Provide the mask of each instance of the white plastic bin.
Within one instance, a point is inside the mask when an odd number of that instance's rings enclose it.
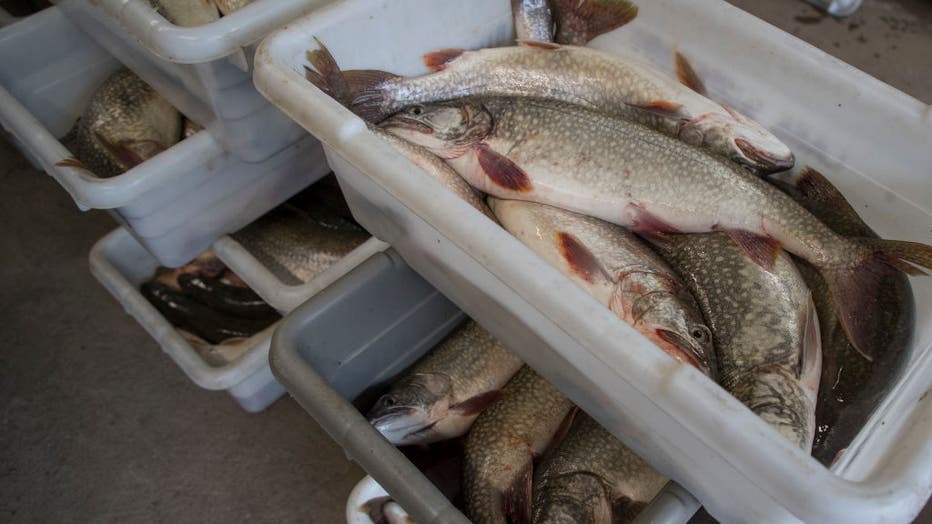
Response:
[[[119,63],[76,28],[56,6],[0,30],[0,121],[31,160],[56,179],[69,192],[80,208],[109,209],[164,266],[181,266],[206,248],[220,235],[237,230],[330,171],[318,142],[307,136],[261,162],[249,164],[224,151],[209,131],[202,131],[119,176],[101,179],[82,169],[56,165],[72,155],[59,140],[70,129],[101,82],[119,68]]]
[[[151,277],[159,265],[158,261],[148,252],[123,228],[118,228],[98,241],[91,250],[89,258],[91,272],[125,309],[156,341],[194,383],[207,390],[225,390],[248,412],[261,411],[284,394],[284,390],[271,373],[268,361],[270,341],[277,323],[248,339],[236,348],[238,355],[227,353],[228,364],[215,366],[210,364],[198,352],[158,311],[139,291],[139,286]],[[212,346],[219,351],[222,346]]]
[[[718,386],[692,368],[678,365],[523,245],[420,170],[366,128],[362,121],[304,80],[303,67],[312,36],[321,38],[344,69],[382,69],[406,76],[425,72],[420,55],[435,49],[505,44],[513,38],[508,1],[407,0],[348,0],[317,11],[268,37],[257,52],[255,82],[260,91],[324,143],[327,157],[359,222],[375,235],[391,244],[418,272],[638,453],[698,497],[713,516],[728,522],[906,522],[918,513],[932,489],[932,374],[932,279],[913,279],[918,319],[912,358],[905,373],[843,456],[830,471],[801,451]],[[611,52],[634,52],[672,73],[672,49],[677,48],[690,58],[713,96],[770,127],[795,150],[800,165],[810,164],[826,173],[881,236],[932,243],[932,190],[927,171],[932,162],[932,111],[928,106],[720,0],[657,0],[641,3],[638,20],[593,42],[593,46]]]
[[[95,40],[152,86],[189,117],[210,131],[227,150],[244,161],[260,162],[304,136],[300,128],[257,93],[252,81],[251,66],[257,42],[272,30],[309,11],[327,3],[327,0],[259,0],[216,21],[199,27],[181,27],[171,24],[144,0],[64,0],[57,3],[70,18]]]

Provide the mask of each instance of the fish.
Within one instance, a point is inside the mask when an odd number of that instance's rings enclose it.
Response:
[[[497,340],[474,321],[468,320],[392,385],[388,392],[379,398],[367,415],[368,420],[387,440],[396,445],[427,444],[460,436],[466,433],[482,411],[501,396],[503,387],[522,366],[521,360],[512,354]]]
[[[879,319],[881,328],[871,332],[869,343],[877,357],[872,361],[865,359],[852,347],[839,323],[836,310],[824,280],[809,263],[796,259],[797,268],[812,292],[820,320],[822,343],[822,373],[816,410],[816,435],[812,451],[812,456],[828,467],[852,441],[902,373],[910,358],[915,322],[915,302],[908,278],[899,272],[882,276],[876,301],[860,304]],[[879,238],[877,234],[864,222],[838,189],[823,174],[808,166],[799,175],[794,183],[771,180],[838,234],[848,237]]]
[[[198,337],[208,343],[215,345],[238,339],[248,338],[272,325],[281,316],[249,317],[237,316],[217,310],[185,294],[157,281],[150,281],[142,284],[141,293],[171,324]]]
[[[305,201],[314,197],[299,196],[279,206],[230,236],[239,243],[277,278],[286,285],[295,286],[308,282],[344,257],[370,237],[369,233],[353,221],[349,220],[323,205],[304,205]]]
[[[150,0],[155,9],[170,22],[175,25],[183,27],[195,27],[204,25],[220,19],[220,13],[217,6],[213,0]]]
[[[630,325],[675,359],[714,377],[716,365],[711,332],[705,324],[695,300],[680,280],[679,276],[654,252],[632,233],[614,224],[547,205],[515,200],[500,200],[489,196],[489,203],[504,228]]]
[[[94,94],[75,127],[73,152],[77,160],[85,168],[100,178],[109,178],[119,175],[174,145],[181,139],[181,115],[170,103],[132,72],[124,68],[107,78]],[[58,163],[61,165],[74,165],[74,158]]]
[[[553,24],[548,0],[511,0],[516,37],[518,40],[529,41],[553,42]]]
[[[358,508],[358,512],[364,515],[374,524],[414,524],[413,520],[407,512],[396,502],[390,497],[384,496],[374,498],[367,501]]]
[[[184,117],[183,122],[182,139],[186,139],[191,137],[204,129],[204,128],[192,120]]]
[[[212,0],[222,15],[226,16],[252,3],[253,0]]]
[[[808,287],[788,254],[778,251],[771,269],[767,270],[754,262],[726,235],[719,233],[677,234],[654,240],[654,246],[678,273],[696,298],[712,331],[719,367],[719,382],[723,388],[803,450],[809,453],[814,438],[816,399],[821,373],[821,343],[817,310]]]
[[[476,420],[466,438],[463,469],[463,491],[467,516],[477,524],[505,524],[509,522],[529,522],[531,515],[531,499],[533,459],[541,456],[553,442],[558,441],[571,422],[575,407],[565,396],[526,365],[508,383],[503,390],[502,397],[482,413]]]
[[[554,41],[560,44],[583,46],[596,37],[625,25],[636,18],[638,11],[638,7],[628,0],[550,0],[556,29]]]
[[[279,313],[265,302],[253,290],[246,286],[229,284],[220,278],[211,278],[198,275],[183,273],[177,277],[181,292],[195,300],[217,311],[237,316],[256,318],[269,318],[276,319],[280,317]]]
[[[526,42],[518,46],[474,50],[446,49],[424,55],[425,64],[434,72],[418,77],[406,78],[382,71],[366,70],[341,71],[328,50],[321,55],[327,62],[313,64],[316,70],[306,75],[310,82],[351,109],[366,121],[376,123],[406,108],[467,97],[528,97],[568,103],[611,115],[625,117],[764,173],[789,169],[795,161],[792,151],[776,137],[760,125],[729,107],[714,102],[646,63],[629,56],[617,56],[584,47],[537,42]],[[319,51],[326,48],[317,40]]]
[[[579,413],[567,435],[555,449],[546,455],[535,471],[533,485],[533,524],[611,524],[632,521],[663,488],[668,480],[585,413]]]
[[[178,279],[181,275],[186,274],[211,278],[222,278],[228,269],[224,263],[210,250],[206,250],[198,255],[195,259],[178,268],[167,268],[161,267],[156,270],[153,280],[158,282],[175,290],[180,291],[181,287]]]
[[[853,346],[867,359],[874,358],[870,344],[871,332],[882,327],[860,304],[876,300],[883,276],[898,271],[912,275],[924,275],[922,268],[932,268],[932,247],[923,243],[839,235],[771,183],[729,161],[715,157],[698,148],[623,118],[615,118],[572,105],[524,98],[494,98],[412,106],[379,124],[382,128],[427,148],[445,160],[474,187],[497,198],[533,201],[596,217],[628,228],[645,237],[682,233],[725,232],[751,259],[766,269],[772,268],[780,247],[813,264],[826,281],[842,326]]]

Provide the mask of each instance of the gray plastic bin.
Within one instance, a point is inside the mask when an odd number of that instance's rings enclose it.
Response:
[[[270,358],[273,373],[288,391],[337,443],[379,483],[420,524],[470,522],[400,451],[377,432],[350,402],[371,387],[382,384],[408,367],[428,351],[465,318],[463,313],[408,266],[393,249],[375,255],[285,317],[273,337]],[[638,522],[685,523],[695,512],[700,504],[676,483],[670,483],[639,517]]]

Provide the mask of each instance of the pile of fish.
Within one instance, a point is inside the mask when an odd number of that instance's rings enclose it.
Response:
[[[227,15],[252,3],[253,0],[150,0],[150,4],[163,16],[170,22],[181,27],[195,27],[211,23]]]
[[[281,318],[280,314],[268,305],[235,274],[231,271],[210,251],[206,251],[189,263],[177,269],[159,268],[150,280],[141,285],[141,293],[172,324],[185,334],[206,360],[213,365],[223,365],[234,359],[239,353],[240,342],[269,327]]]
[[[423,55],[430,74],[404,78],[382,70],[342,70],[321,41],[307,55],[306,79],[361,117],[416,164],[497,223],[672,357],[705,373],[798,446],[827,465],[848,445],[907,362],[914,321],[914,304],[907,275],[923,275],[932,265],[932,246],[878,238],[826,177],[809,167],[796,169],[793,151],[763,126],[728,106],[708,98],[698,74],[683,55],[676,53],[677,79],[640,60],[583,47],[591,38],[635,20],[637,8],[623,0],[512,0],[518,45],[474,50],[444,49]],[[411,443],[451,436],[495,396],[502,395],[476,419],[466,443],[465,488],[467,513],[477,522],[504,522],[503,514],[527,518],[528,450],[539,453],[570,405],[527,370],[496,394],[501,377],[466,377],[459,380],[493,389],[458,389],[429,370],[404,379],[425,395],[443,391],[449,398],[438,404],[398,406],[400,396],[384,398],[373,414],[373,423],[394,442]],[[521,436],[525,458],[518,460],[502,449],[484,462],[469,455],[506,433],[527,423],[537,426]],[[507,418],[505,403],[529,387],[535,390],[535,416],[484,430],[482,422]],[[542,504],[533,510],[565,522],[575,510]],[[577,486],[555,481],[540,489],[575,494],[585,492],[582,479]],[[514,477],[503,483],[496,468],[505,465]],[[601,512],[603,501],[593,497],[588,512]]]
[[[354,221],[337,184],[332,173],[237,232],[230,235],[282,282],[288,285],[298,285],[308,282],[368,239],[370,235]]]

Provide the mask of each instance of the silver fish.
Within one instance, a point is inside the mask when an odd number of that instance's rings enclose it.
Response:
[[[473,186],[498,198],[527,200],[548,204],[616,223],[648,236],[674,232],[692,233],[718,231],[729,234],[758,264],[770,269],[779,246],[813,264],[825,279],[840,313],[839,318],[854,347],[870,358],[869,337],[880,321],[859,305],[877,298],[882,277],[898,270],[912,275],[925,274],[917,266],[932,268],[932,247],[920,243],[864,238],[848,238],[837,234],[779,189],[733,163],[713,157],[702,150],[625,119],[614,118],[571,105],[523,98],[501,98],[410,107],[384,122],[381,127],[424,146],[445,159]]]
[[[668,479],[654,469],[586,414],[580,412],[567,435],[558,446],[544,458],[534,475],[533,500],[533,523],[538,524],[610,524],[630,521],[662,490]]]
[[[398,445],[425,444],[457,437],[466,433],[478,415],[501,395],[501,389],[522,365],[521,360],[514,356],[497,340],[474,321],[469,320],[446,338],[437,348],[408,371],[378,400],[368,414],[369,421],[392,443]]]
[[[553,42],[553,25],[550,8],[547,0],[511,0],[516,36],[517,40],[530,41]]]
[[[513,522],[527,522],[531,515],[532,459],[544,452],[564,425],[574,405],[555,388],[525,365],[504,388],[502,397],[479,416],[466,438],[463,471],[463,487],[467,516],[477,524],[507,524],[507,516]]]
[[[815,403],[821,375],[821,344],[817,312],[809,290],[790,257],[782,251],[777,253],[772,269],[766,270],[754,262],[725,234],[672,235],[655,241],[656,248],[678,272],[697,299],[712,330],[719,364],[719,383],[755,413],[808,453],[812,445],[815,429]]]
[[[117,176],[172,146],[180,140],[181,128],[181,115],[171,104],[137,76],[127,69],[122,69],[108,78],[95,93],[75,127],[72,137],[72,148],[76,158],[63,161],[59,165],[85,168],[102,178]]]
[[[611,115],[625,117],[763,172],[780,171],[793,166],[794,156],[787,146],[756,122],[726,106],[714,102],[653,67],[629,56],[616,56],[585,47],[530,42],[519,46],[468,51],[449,49],[427,54],[424,60],[435,72],[419,77],[405,78],[378,71],[343,71],[349,89],[340,91],[349,101],[349,107],[368,121],[377,122],[394,113],[413,105],[471,97],[522,96],[565,102]],[[319,70],[323,73],[309,79],[324,91],[333,93],[334,71],[340,71],[334,62]]]
[[[695,366],[705,373],[714,376],[715,363],[711,332],[705,325],[695,301],[678,277],[662,259],[634,235],[621,227],[601,220],[546,205],[514,200],[499,200],[489,196],[489,203],[503,227],[617,315],[678,361]]]

